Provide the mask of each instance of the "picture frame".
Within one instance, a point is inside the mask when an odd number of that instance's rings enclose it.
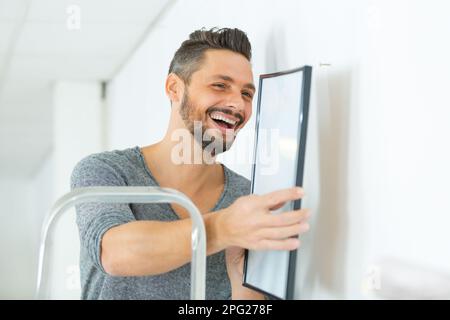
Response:
[[[280,189],[303,185],[303,178],[305,158],[312,70],[312,66],[304,66],[299,68],[273,73],[260,75],[256,119],[256,127],[251,180],[251,194],[263,194]],[[294,293],[297,250],[290,251],[260,250],[245,250],[243,281],[244,286],[265,294],[268,298],[289,300],[294,298]],[[276,214],[286,211],[301,209],[301,199],[293,202],[287,203],[281,208],[272,213]],[[263,147],[268,144],[267,134],[273,134],[269,139],[273,142],[269,153],[275,157],[262,162]],[[263,167],[265,163],[273,166],[264,172]]]

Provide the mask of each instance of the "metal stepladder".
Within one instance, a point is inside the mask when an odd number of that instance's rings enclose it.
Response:
[[[192,255],[191,266],[191,289],[190,293],[191,299],[200,300],[205,300],[206,262],[206,232],[202,216],[198,209],[188,197],[182,193],[173,189],[156,187],[86,187],[84,188],[77,188],[58,199],[45,219],[43,224],[40,241],[36,293],[35,295],[37,299],[43,299],[43,280],[46,261],[46,248],[48,244],[48,239],[54,225],[58,218],[70,208],[78,204],[89,202],[118,203],[175,203],[185,208],[188,212],[192,221],[191,242]]]

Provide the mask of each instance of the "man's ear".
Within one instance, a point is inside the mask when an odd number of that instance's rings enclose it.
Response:
[[[175,74],[174,73],[170,73],[167,77],[165,85],[165,89],[166,93],[171,102],[171,106],[174,103],[180,103],[183,96],[184,90],[184,85],[182,79]]]

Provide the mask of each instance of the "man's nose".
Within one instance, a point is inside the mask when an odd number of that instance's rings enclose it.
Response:
[[[226,103],[227,106],[233,109],[233,112],[239,113],[242,117],[244,117],[245,103],[244,98],[243,98],[241,93],[237,94],[230,94],[229,98]]]

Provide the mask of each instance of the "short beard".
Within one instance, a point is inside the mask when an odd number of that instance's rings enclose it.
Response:
[[[221,135],[221,139],[217,139],[215,136],[209,135],[207,129],[201,120],[195,119],[195,108],[190,101],[188,92],[186,87],[180,107],[179,113],[186,127],[197,142],[201,146],[203,151],[208,150],[213,157],[220,153],[224,152],[230,149],[234,141],[234,138],[229,141]],[[201,122],[201,135],[195,134],[194,126],[194,122],[196,122],[197,129],[198,131],[198,123]]]

